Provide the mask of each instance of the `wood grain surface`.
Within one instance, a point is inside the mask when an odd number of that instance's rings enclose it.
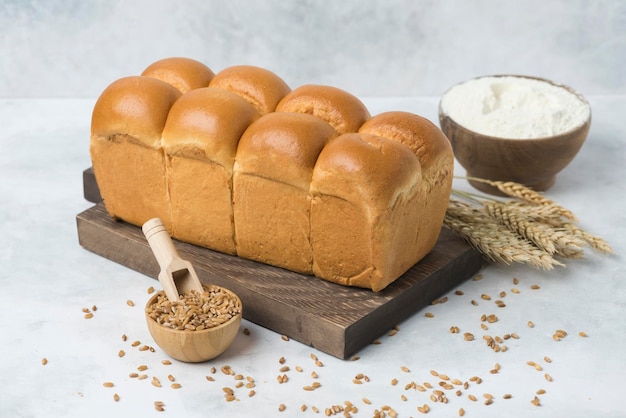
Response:
[[[483,260],[480,254],[451,232],[443,228],[437,245],[430,254],[381,292],[342,286],[313,277],[202,248],[182,242],[173,241],[181,256],[193,264],[202,283],[224,286],[236,293],[242,300],[244,318],[290,338],[342,359],[348,358],[399,323],[431,303],[431,301],[454,288],[480,270]],[[76,216],[80,245],[92,252],[156,279],[159,267],[140,228],[126,223],[113,220],[107,213],[102,202]],[[91,196],[99,196],[93,191],[94,184],[85,184],[85,191]],[[87,170],[82,177],[89,182]]]

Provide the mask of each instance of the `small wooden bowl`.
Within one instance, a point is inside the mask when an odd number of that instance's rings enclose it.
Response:
[[[159,324],[146,313],[146,319],[150,333],[157,345],[171,357],[181,361],[194,363],[207,361],[220,355],[229,347],[237,335],[243,315],[240,313],[221,325],[199,331],[185,330],[176,330]],[[232,292],[222,287],[223,291],[234,297],[241,309],[241,300]],[[147,301],[146,308],[154,304],[159,295],[155,294]]]
[[[544,191],[553,186],[556,180],[556,175],[572,161],[582,146],[590,129],[591,119],[591,109],[588,117],[583,123],[569,131],[554,136],[529,139],[512,139],[495,137],[471,131],[458,123],[445,113],[440,102],[439,107],[439,119],[441,128],[450,141],[457,161],[467,170],[467,176],[495,181],[511,181],[523,184],[537,191]],[[495,195],[503,195],[497,188],[481,182],[469,180],[470,184],[478,190]],[[588,103],[584,98],[569,87],[553,83],[549,80],[534,77],[510,76],[540,80],[565,89],[574,94],[590,108]]]

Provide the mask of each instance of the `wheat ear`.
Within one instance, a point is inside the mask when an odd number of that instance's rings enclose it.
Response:
[[[446,226],[460,235],[489,260],[506,264],[521,263],[537,268],[549,270],[556,266],[564,266],[559,262],[549,253],[536,246],[531,242],[518,235],[500,223],[494,222],[487,213],[477,208],[455,200],[451,200],[444,221]]]
[[[568,229],[576,236],[583,240],[592,248],[597,251],[601,253],[610,254],[614,254],[613,248],[603,239],[599,237],[585,231],[576,225],[572,223],[567,223],[563,226]]]
[[[552,210],[558,211],[560,215],[572,221],[577,221],[576,216],[570,211],[553,202],[552,200],[548,199],[542,194],[520,183],[509,181],[495,181],[471,177],[468,178],[468,179],[490,185],[496,188],[506,195],[512,197],[517,198],[523,201],[537,205],[542,205],[552,207]]]
[[[487,201],[483,203],[487,212],[498,221],[512,230],[535,244],[536,246],[553,255],[559,255],[568,258],[580,258],[584,255],[582,249],[585,245],[584,241],[570,232],[570,231],[559,228],[555,228],[549,224],[538,221],[537,218],[526,216],[530,212],[521,210],[522,205],[512,205],[508,203],[492,201]]]

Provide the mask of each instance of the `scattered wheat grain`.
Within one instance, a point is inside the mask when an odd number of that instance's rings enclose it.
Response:
[[[163,412],[165,410],[164,407],[164,403],[159,401],[155,401],[157,402],[154,402],[154,406],[155,410],[160,411],[158,412]]]

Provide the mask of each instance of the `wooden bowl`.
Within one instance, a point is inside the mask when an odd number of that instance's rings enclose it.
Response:
[[[567,86],[559,85],[548,80],[534,77],[514,76],[507,76],[533,79],[543,81],[567,90],[577,96],[589,109],[588,117],[578,126],[566,132],[548,137],[525,139],[496,137],[475,132],[461,125],[446,114],[442,106],[443,96],[439,106],[439,119],[441,128],[451,142],[455,156],[460,164],[467,170],[467,176],[495,181],[511,181],[523,184],[537,191],[545,191],[555,183],[557,174],[571,162],[581,148],[589,132],[591,121],[591,112],[588,102],[580,95]],[[503,195],[498,189],[485,183],[469,180],[470,184],[478,190],[495,195]],[[493,77],[506,77],[504,76],[489,76]]]
[[[199,331],[191,330],[178,330],[161,325],[146,313],[146,319],[150,333],[158,346],[171,357],[179,361],[197,363],[212,359],[223,353],[231,344],[237,335],[243,315],[240,313],[221,325]],[[223,291],[234,297],[241,311],[241,300],[232,292],[222,287]],[[147,301],[146,308],[154,304],[159,294],[155,294]]]

